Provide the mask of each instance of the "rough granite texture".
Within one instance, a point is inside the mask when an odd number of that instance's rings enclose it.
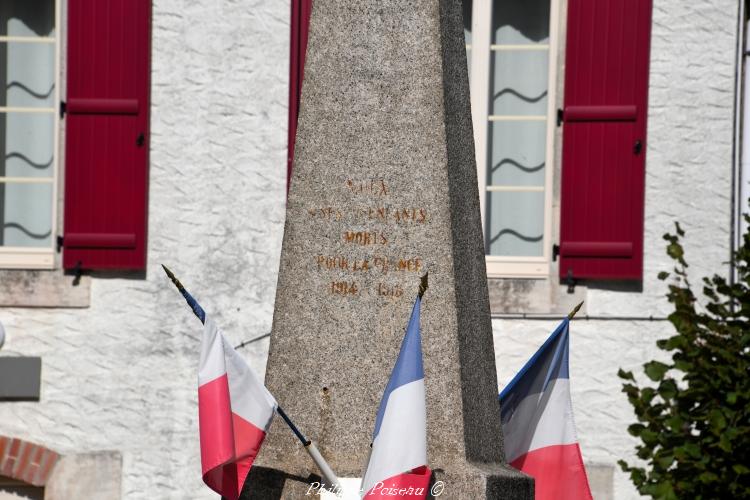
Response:
[[[460,2],[427,0],[413,2],[332,0],[313,4],[293,177],[289,197],[266,382],[283,407],[318,445],[333,469],[341,476],[360,476],[367,457],[378,406],[395,361],[422,273],[430,271],[430,287],[423,299],[421,320],[427,407],[427,436],[429,464],[452,498],[533,498],[532,481],[504,466],[496,387],[491,325],[482,239]],[[270,432],[257,464],[302,477],[317,471],[293,436],[281,423]],[[289,480],[282,498],[298,498],[308,486]]]
[[[42,397],[39,403],[0,403],[0,434],[34,441],[67,455],[116,449],[123,455],[122,484],[123,499],[217,499],[201,482],[197,434],[196,376],[200,327],[177,293],[166,283],[158,264],[167,262],[210,313],[214,311],[230,340],[237,342],[270,331],[284,216],[289,17],[287,1],[154,0],[153,32],[152,121],[149,226],[149,267],[146,280],[96,274],[91,281],[91,306],[87,309],[0,308],[0,319],[9,335],[0,355],[43,356]],[[648,133],[644,291],[587,288],[587,314],[629,316],[662,315],[669,311],[656,272],[670,267],[661,236],[678,218],[687,230],[686,247],[693,275],[727,271],[730,217],[732,117],[737,0],[654,0]],[[625,430],[634,417],[616,378],[617,367],[633,369],[658,354],[654,341],[671,333],[671,325],[663,322],[580,320],[571,326],[571,383],[577,428],[585,461],[614,466],[615,500],[640,498],[615,463],[618,458],[634,459],[634,440]],[[499,387],[503,387],[555,326],[553,321],[494,320],[493,325]],[[241,351],[260,373],[264,370],[268,343],[266,339]],[[393,322],[392,360],[408,306],[401,306]],[[287,432],[277,420],[272,429]]]

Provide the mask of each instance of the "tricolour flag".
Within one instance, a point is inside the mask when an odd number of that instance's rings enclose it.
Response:
[[[535,499],[540,500],[575,500],[592,498],[575,430],[569,384],[569,321],[567,317],[500,394],[501,416],[503,428],[505,452],[507,463],[535,478]]]
[[[362,483],[362,498],[393,497],[394,493],[401,498],[426,498],[431,472],[427,465],[426,434],[426,414],[425,391],[420,329],[420,297],[415,303],[397,361],[383,395],[376,419],[370,459]]]
[[[213,490],[229,500],[237,500],[251,466],[258,453],[272,419],[277,403],[273,397],[241,357],[226,340],[210,317],[206,317],[202,340],[199,370],[199,385],[198,396],[201,456],[203,480]]]

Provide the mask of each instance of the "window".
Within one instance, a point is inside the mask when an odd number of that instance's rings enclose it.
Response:
[[[63,268],[144,270],[146,259],[149,124],[150,22],[151,0],[67,0],[66,26],[60,30],[60,0],[1,0],[0,8],[0,150],[0,268],[54,268],[58,236],[62,236]],[[58,225],[57,204],[59,161],[58,150],[65,152],[64,206],[62,225]],[[61,31],[68,44],[65,59],[66,97],[59,90]],[[65,100],[65,146],[58,148],[61,98]]]
[[[557,0],[464,0],[464,22],[470,80],[480,199],[488,275],[498,277],[548,277],[551,255],[552,175],[554,158],[556,63],[556,40]]]
[[[50,268],[54,266],[57,178],[57,153],[58,122],[57,105],[59,101],[58,68],[59,54],[58,31],[59,8],[55,0],[4,0],[0,5],[0,149],[2,153],[0,160],[0,268]]]

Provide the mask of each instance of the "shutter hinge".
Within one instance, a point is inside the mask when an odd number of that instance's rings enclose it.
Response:
[[[569,268],[567,273],[565,282],[568,286],[567,291],[568,294],[573,294],[575,290],[576,281],[573,277],[573,273],[572,269]]]
[[[58,235],[56,239],[56,243],[57,253],[60,253],[62,248],[64,244],[64,240],[63,236]]]
[[[560,246],[557,244],[553,244],[552,251],[552,260],[555,262],[560,254]]]
[[[62,118],[63,118],[66,113],[67,110],[65,101],[60,101],[59,114],[61,119]]]
[[[563,109],[559,108],[557,110],[557,125],[559,128],[562,124],[564,119],[564,113]]]
[[[80,283],[83,272],[82,265],[82,261],[78,260],[80,261],[77,261],[72,271],[74,275],[74,280],[73,278],[72,286],[78,286]]]

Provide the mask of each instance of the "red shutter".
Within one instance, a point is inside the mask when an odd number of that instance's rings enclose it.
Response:
[[[560,248],[560,276],[589,279],[619,279],[638,280],[642,279],[647,97],[652,0],[569,0],[566,53],[562,169]]]
[[[68,0],[67,47],[67,114],[65,120],[65,176],[63,262],[65,269],[74,267],[79,263],[83,269],[144,269],[146,260],[149,122],[150,0]]]
[[[308,38],[308,29],[313,0],[292,0],[291,11],[290,69],[289,94],[288,141],[287,188],[291,177],[298,116],[304,69],[305,57]]]

